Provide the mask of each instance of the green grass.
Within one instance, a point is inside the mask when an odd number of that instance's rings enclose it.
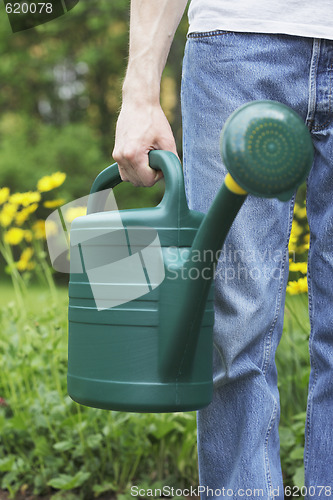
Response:
[[[121,500],[130,498],[130,484],[140,485],[144,488],[157,488],[166,484],[179,488],[198,485],[196,450],[196,425],[194,413],[165,414],[133,414],[106,411],[83,407],[74,403],[67,395],[66,379],[67,365],[67,287],[58,288],[56,304],[52,302],[51,294],[46,289],[30,286],[25,301],[27,313],[24,318],[15,303],[15,295],[9,283],[0,283],[0,395],[7,404],[0,407],[0,489],[7,489],[13,498],[22,489],[41,495],[50,495],[55,500],[88,500],[108,493],[108,499],[116,496]],[[302,464],[306,397],[309,372],[308,345],[309,326],[308,322],[306,296],[288,297],[283,336],[277,355],[281,401],[281,455],[285,485],[302,486],[304,470]]]
[[[31,315],[39,315],[44,308],[49,308],[52,303],[52,297],[48,288],[35,284],[28,285],[28,287],[25,299],[25,304],[27,309]],[[10,280],[8,279],[0,282],[0,307],[16,302],[16,298],[14,289]],[[59,286],[56,291],[58,300],[61,304],[66,302],[68,294],[68,289],[64,286]]]
[[[53,305],[47,291],[36,288],[29,289],[29,312],[24,319],[14,302],[15,297],[7,286],[1,286],[0,298],[9,305],[0,308],[0,397],[5,398],[5,405],[0,406],[0,489],[7,489],[13,498],[17,492],[26,487],[35,494],[51,495],[55,499],[63,498],[69,491],[75,493],[77,499],[89,500],[105,493],[122,498],[131,498],[129,493],[132,482],[158,487],[164,484],[179,487],[198,483],[196,459],[196,422],[194,413],[164,414],[133,414],[106,411],[83,407],[73,402],[67,394],[66,380],[67,364],[67,292],[60,290],[58,303]]]
[[[279,378],[278,384],[280,393],[281,404],[280,435],[281,459],[285,485],[297,485],[300,489],[304,484],[304,468],[303,463],[306,408],[310,367],[308,344],[310,329],[308,314],[307,294],[287,296],[283,334],[277,353],[276,360]]]

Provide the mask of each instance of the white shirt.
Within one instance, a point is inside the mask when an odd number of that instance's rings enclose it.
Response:
[[[241,32],[268,33],[274,33],[319,38],[333,39],[333,0],[213,0],[192,0],[188,11],[189,23],[189,33],[221,30]]]

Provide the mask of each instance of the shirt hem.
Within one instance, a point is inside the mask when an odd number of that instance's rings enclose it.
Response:
[[[287,23],[283,23],[264,20],[261,22],[257,19],[226,19],[221,22],[215,23],[210,19],[201,18],[190,21],[188,34],[193,33],[220,31],[218,30],[251,33],[282,34],[296,36],[311,38],[319,38],[333,40],[333,31],[322,26]]]

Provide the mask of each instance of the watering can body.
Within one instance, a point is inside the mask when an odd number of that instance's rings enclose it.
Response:
[[[74,400],[84,405],[113,410],[141,412],[165,412],[194,410],[208,405],[212,397],[212,334],[214,321],[213,298],[213,281],[209,287],[208,298],[194,346],[189,340],[182,348],[181,359],[172,364],[179,353],[173,351],[172,343],[174,338],[172,323],[184,294],[184,280],[194,280],[197,275],[184,276],[184,264],[188,259],[193,242],[204,215],[188,209],[185,197],[181,166],[178,160],[172,153],[156,151],[150,155],[150,165],[163,169],[166,185],[166,192],[160,206],[152,208],[114,212],[97,212],[75,219],[71,229],[71,269],[69,289],[69,339],[68,392]],[[116,164],[104,171],[102,181],[96,180],[104,187],[114,187],[120,180]],[[117,249],[113,258],[118,269],[124,261],[123,276],[114,280],[107,268],[107,262]],[[142,273],[142,283],[132,266],[140,268],[140,261],[146,273]],[[196,304],[192,303],[188,312],[190,316],[195,314]],[[110,297],[122,298],[114,304],[110,303]],[[81,259],[82,267],[77,273],[77,259]],[[89,255],[96,266],[89,266]]]
[[[156,208],[103,212],[104,198],[89,198],[87,215],[74,220],[71,229],[69,304],[69,336],[68,391],[72,399],[84,405],[113,410],[141,412],[167,412],[196,410],[208,405],[212,399],[213,389],[212,375],[214,271],[218,256],[231,225],[249,192],[257,196],[276,197],[283,201],[290,199],[296,189],[305,179],[312,163],[313,151],[310,135],[299,116],[284,105],[270,101],[258,101],[244,106],[231,115],[221,134],[222,157],[229,171],[224,182],[206,215],[189,209],[186,201],[182,170],[178,157],[167,151],[150,151],[149,156],[150,167],[163,171],[166,189],[161,203]],[[116,163],[106,169],[96,178],[91,191],[92,195],[114,187],[121,182]]]

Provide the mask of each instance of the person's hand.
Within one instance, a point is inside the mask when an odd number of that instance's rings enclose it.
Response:
[[[153,186],[163,175],[161,171],[157,171],[149,167],[149,161],[148,154],[150,150],[158,149],[171,151],[177,155],[175,140],[169,123],[160,105],[158,104],[136,104],[123,102],[116,128],[115,146],[112,155],[114,159],[118,164],[120,175],[123,181],[128,181],[137,186]]]

